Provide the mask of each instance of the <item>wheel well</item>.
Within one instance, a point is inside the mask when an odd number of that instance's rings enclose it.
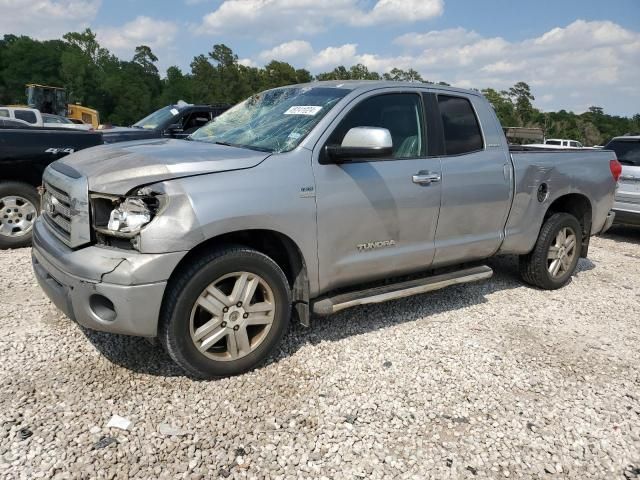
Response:
[[[15,181],[25,183],[35,187],[37,187],[42,184],[42,172],[37,170],[21,164],[11,164],[3,166],[2,177],[0,178],[0,182],[5,181]]]
[[[581,194],[567,194],[556,199],[549,207],[545,215],[544,221],[555,213],[568,213],[574,216],[579,222],[582,228],[582,247],[581,256],[586,258],[588,251],[592,222],[592,208],[591,203],[587,197]]]
[[[172,277],[185,265],[205,251],[232,244],[245,246],[256,250],[268,256],[276,262],[282,269],[291,287],[294,309],[297,313],[299,321],[305,326],[309,326],[309,285],[306,266],[303,255],[294,241],[289,237],[276,231],[260,229],[253,229],[228,233],[206,240],[191,250],[181,261],[173,272]]]

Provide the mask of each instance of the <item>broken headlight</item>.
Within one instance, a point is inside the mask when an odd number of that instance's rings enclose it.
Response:
[[[140,195],[121,197],[116,197],[97,195],[92,197],[94,229],[98,232],[105,235],[130,238],[138,234],[142,228],[151,222],[160,209],[161,197],[145,192],[136,192]]]
[[[126,233],[124,234],[136,233],[144,226],[150,222],[152,218],[152,213],[150,209],[143,199],[139,198],[126,198],[121,204],[111,211],[109,220],[107,224],[107,230],[116,233]]]

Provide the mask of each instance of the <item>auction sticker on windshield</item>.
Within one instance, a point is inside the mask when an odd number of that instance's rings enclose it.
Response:
[[[302,115],[315,116],[323,108],[320,106],[293,106],[283,113],[286,115]]]
[[[178,110],[174,108],[173,107],[170,111],[173,116],[175,116],[179,114],[179,110]]]

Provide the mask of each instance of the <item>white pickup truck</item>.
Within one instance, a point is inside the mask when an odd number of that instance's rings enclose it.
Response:
[[[93,125],[81,123],[82,124],[75,123],[65,117],[57,115],[42,113],[39,110],[25,107],[0,107],[0,118],[4,118],[22,122],[26,125],[34,127],[59,128],[66,128],[89,131],[93,130]]]
[[[565,139],[546,139],[543,144],[531,144],[526,146],[531,147],[544,148],[555,149],[580,149],[585,148],[582,143],[575,140]]]

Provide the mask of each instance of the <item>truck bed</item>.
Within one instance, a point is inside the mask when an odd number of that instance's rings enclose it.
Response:
[[[586,219],[590,227],[590,233],[595,234],[602,230],[608,214],[612,207],[611,189],[614,182],[610,168],[610,161],[616,159],[615,153],[608,150],[584,148],[580,149],[541,149],[523,146],[509,146],[513,167],[513,203],[505,229],[505,240],[501,249],[501,253],[526,253],[532,249],[547,211],[552,199],[571,194],[588,203],[588,207],[591,212],[591,218]]]

